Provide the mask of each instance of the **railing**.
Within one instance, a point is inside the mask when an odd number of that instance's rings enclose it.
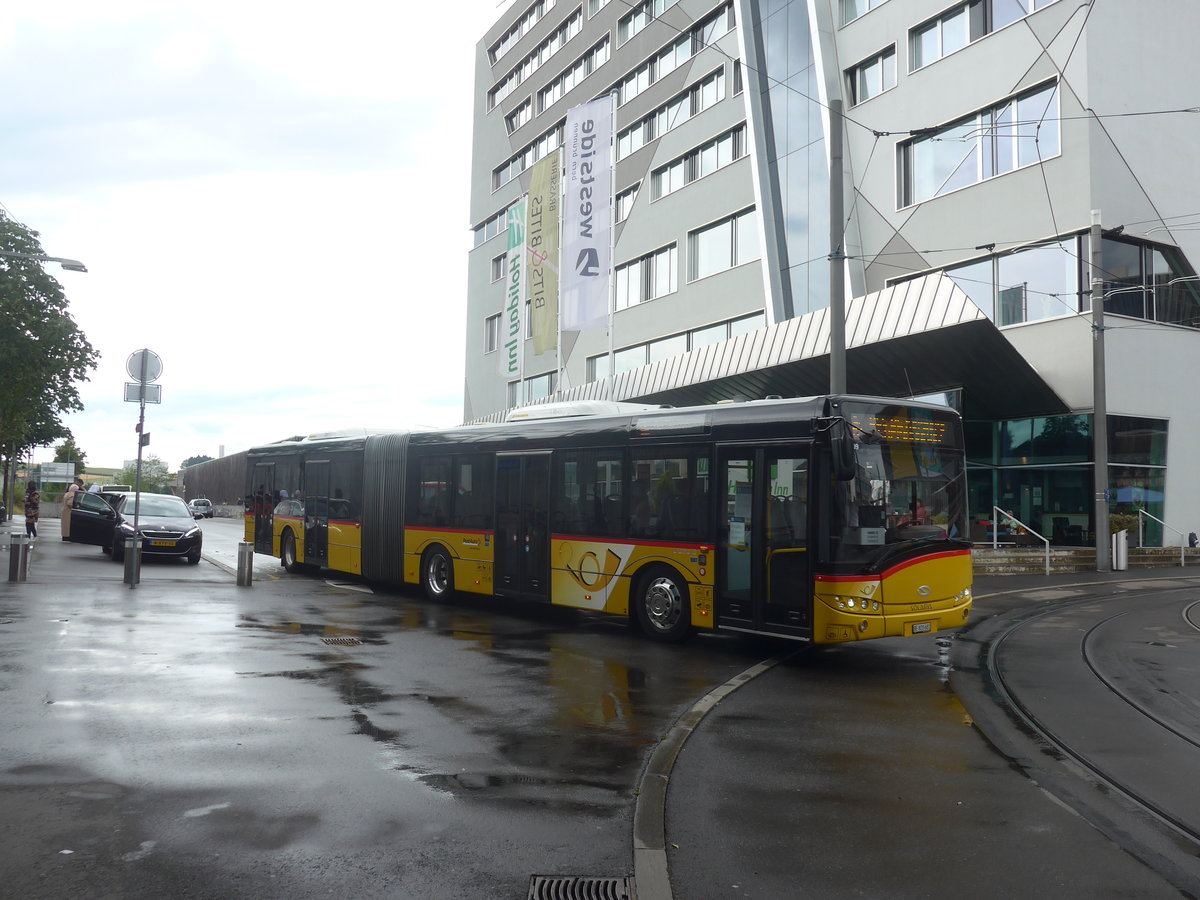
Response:
[[[1045,557],[1045,573],[1048,577],[1050,573],[1050,540],[1028,526],[1006,511],[994,506],[993,511],[993,549],[998,549],[998,535],[999,519],[997,514],[1004,517],[1017,525],[1027,533],[1043,541]]]
[[[1186,566],[1185,557],[1185,543],[1186,539],[1184,534],[1151,514],[1142,509],[1138,509],[1138,541],[1139,547],[1143,545],[1143,527],[1144,521],[1143,517],[1149,517],[1164,527],[1172,531],[1180,536],[1180,567]]]

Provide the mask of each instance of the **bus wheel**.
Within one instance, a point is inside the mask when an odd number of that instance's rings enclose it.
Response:
[[[294,534],[290,531],[285,531],[282,539],[281,554],[281,564],[287,572],[295,574],[305,571],[306,566],[297,562],[297,554]]]
[[[453,567],[451,559],[447,551],[442,546],[435,546],[427,551],[423,557],[421,571],[421,580],[424,591],[429,600],[436,601],[443,600],[453,592]]]
[[[686,638],[691,630],[689,596],[687,586],[672,569],[659,567],[648,571],[639,581],[634,599],[637,618],[644,633],[654,640],[666,642],[678,642]]]

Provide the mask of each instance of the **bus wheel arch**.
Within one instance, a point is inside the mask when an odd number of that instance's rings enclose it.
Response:
[[[302,573],[307,567],[297,561],[296,540],[293,531],[289,528],[284,530],[281,536],[280,558],[281,564],[288,573]]]
[[[679,642],[687,638],[692,631],[690,593],[687,582],[674,567],[663,564],[655,564],[646,567],[636,575],[631,612],[643,632],[652,639],[664,642]]]
[[[444,600],[454,592],[454,580],[453,561],[450,553],[443,545],[435,543],[426,549],[422,555],[420,574],[421,585],[428,599],[435,601]]]

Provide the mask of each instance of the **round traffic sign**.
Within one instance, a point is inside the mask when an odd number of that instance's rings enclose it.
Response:
[[[162,373],[162,360],[156,353],[147,349],[142,349],[131,354],[127,361],[127,372],[130,377],[140,383],[148,383],[156,381]]]

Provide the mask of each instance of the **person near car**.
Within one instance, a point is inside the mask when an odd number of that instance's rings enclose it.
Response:
[[[37,538],[37,522],[39,517],[40,499],[40,493],[32,485],[26,495],[24,502],[26,535],[33,538]]]
[[[76,477],[64,495],[62,504],[61,527],[63,541],[69,541],[71,514],[75,493],[81,489],[84,483],[81,478]]]

